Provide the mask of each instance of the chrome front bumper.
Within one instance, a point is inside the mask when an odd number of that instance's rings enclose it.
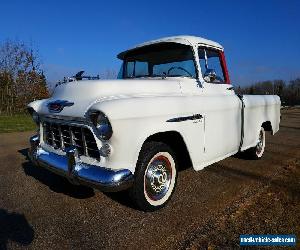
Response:
[[[40,166],[67,178],[72,184],[80,184],[92,187],[107,192],[114,192],[127,189],[133,184],[133,175],[130,170],[126,169],[114,170],[102,167],[87,164],[80,161],[77,155],[76,148],[72,146],[65,150],[66,155],[60,155],[44,150],[40,145],[39,136],[35,135],[30,138],[30,142],[31,146],[28,155],[30,159],[36,166]]]

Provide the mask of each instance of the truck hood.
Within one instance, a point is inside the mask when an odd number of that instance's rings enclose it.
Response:
[[[56,87],[51,98],[37,101],[30,103],[29,106],[33,108],[40,114],[47,114],[63,116],[79,117],[83,117],[88,109],[95,103],[115,99],[136,97],[159,96],[177,96],[181,94],[180,87],[180,83],[178,79],[142,79],[128,79],[124,80],[99,80],[77,81],[65,83]],[[49,111],[48,104],[59,100],[67,101],[74,104],[70,106],[66,106],[60,113],[53,113]]]

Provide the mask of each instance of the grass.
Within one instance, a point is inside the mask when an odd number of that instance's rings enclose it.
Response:
[[[26,114],[22,114],[18,115],[8,116],[4,115],[0,115],[0,133],[4,133],[17,132],[27,131],[36,130],[37,128],[36,124],[35,124],[30,116]]]

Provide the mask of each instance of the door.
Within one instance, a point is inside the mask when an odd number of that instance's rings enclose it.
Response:
[[[203,156],[203,159],[207,165],[222,159],[237,152],[238,151],[241,137],[241,103],[239,99],[235,94],[229,82],[225,61],[222,62],[222,51],[206,48],[199,48],[198,51],[202,77],[203,94],[201,100],[199,100],[198,108],[203,110],[205,126],[205,152]]]

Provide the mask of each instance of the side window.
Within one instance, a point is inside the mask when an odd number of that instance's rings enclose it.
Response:
[[[214,50],[199,48],[198,51],[201,69],[203,78],[206,82],[215,83],[224,83],[225,81],[225,77],[224,76],[220,58],[219,56],[219,52]]]

